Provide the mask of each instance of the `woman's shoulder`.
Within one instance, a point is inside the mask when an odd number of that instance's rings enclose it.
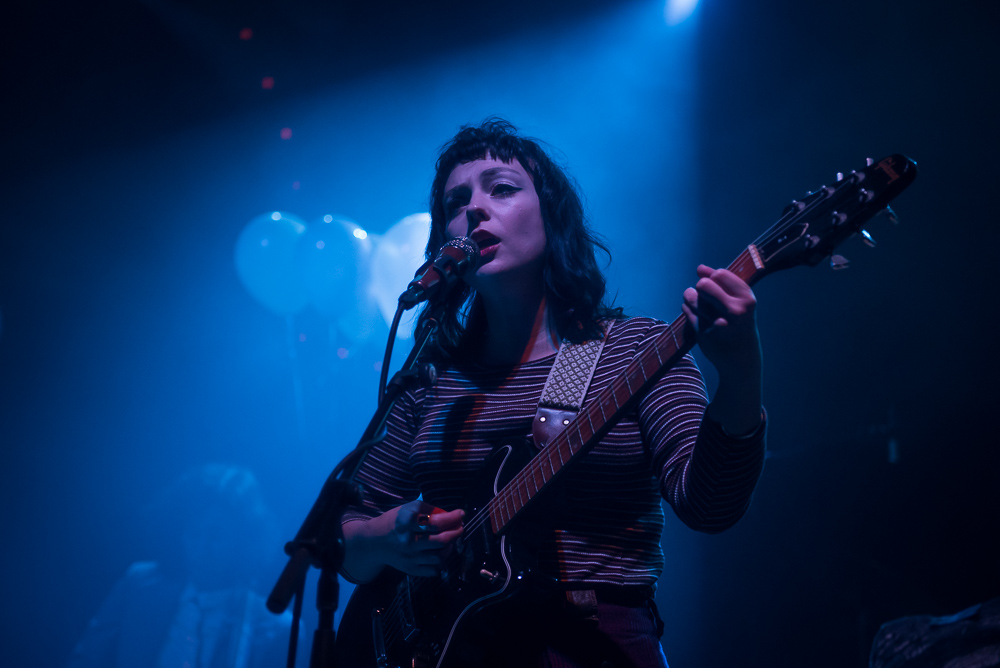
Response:
[[[606,345],[605,347],[620,351],[628,350],[635,354],[651,345],[655,345],[655,339],[667,331],[671,324],[659,319],[645,316],[632,316],[613,321]],[[689,351],[673,367],[678,368],[697,368],[697,364]]]
[[[664,321],[654,318],[643,316],[631,316],[618,319],[605,321],[605,327],[611,326],[608,338],[608,344],[628,340],[635,340],[644,338],[657,330],[665,328],[667,325]]]

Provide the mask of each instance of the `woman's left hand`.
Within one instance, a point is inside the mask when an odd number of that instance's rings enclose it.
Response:
[[[759,368],[760,355],[759,338],[755,319],[756,297],[748,284],[727,269],[714,269],[705,265],[698,265],[697,272],[699,279],[694,288],[685,289],[683,309],[691,325],[697,333],[698,343],[706,357],[723,375],[738,374],[743,371],[753,371]]]
[[[761,417],[761,350],[755,315],[756,297],[748,284],[729,270],[699,265],[697,271],[699,279],[694,288],[685,289],[683,309],[691,325],[697,333],[698,344],[705,356],[716,368],[719,374],[719,387],[709,409],[710,414],[731,434],[749,433],[759,424]]]

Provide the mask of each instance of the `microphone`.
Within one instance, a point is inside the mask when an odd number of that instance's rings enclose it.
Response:
[[[448,241],[440,250],[436,258],[419,269],[416,275],[398,301],[405,309],[409,309],[421,302],[429,300],[435,301],[444,297],[455,283],[467,272],[473,270],[478,266],[480,258],[480,249],[474,241],[467,237],[460,237]]]

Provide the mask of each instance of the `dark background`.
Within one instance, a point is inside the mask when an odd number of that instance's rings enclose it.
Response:
[[[425,151],[352,158],[355,181],[329,185],[283,156],[261,163],[247,137],[284,126],[287,105],[419,62],[431,69],[473,47],[501,52],[484,85],[511,86],[502,55],[574,20],[600,25],[616,2],[403,3],[179,1],[73,3],[51,0],[21,4],[3,24],[4,215],[0,227],[0,497],[3,509],[2,644],[8,665],[60,665],[111,584],[141,552],[136,508],[180,472],[201,461],[232,461],[255,468],[289,535],[370,406],[380,341],[356,345],[347,361],[334,357],[339,343],[316,314],[304,313],[291,324],[260,307],[241,287],[232,266],[232,246],[244,222],[272,208],[319,213],[320,202],[381,181],[402,161],[424,178],[406,186],[405,205],[380,217],[391,221],[422,207],[434,148],[467,118],[457,109]],[[672,666],[863,666],[878,625],[905,614],[946,614],[1000,595],[997,485],[1000,460],[995,439],[997,356],[992,330],[997,301],[991,268],[999,240],[995,206],[999,55],[991,43],[998,17],[996,2],[937,3],[878,0],[831,3],[703,1],[695,15],[693,124],[683,132],[692,143],[697,226],[681,260],[724,264],[778,215],[785,202],[875,158],[901,151],[918,161],[921,175],[895,205],[902,223],[873,225],[875,251],[853,240],[843,248],[853,267],[837,274],[824,267],[778,275],[757,287],[770,423],[768,464],[749,514],[737,527],[717,537],[693,534],[669,518],[665,533],[667,563],[658,599],[667,623],[664,645]],[[647,233],[669,217],[643,181],[645,216],[612,238],[615,255],[631,262]],[[626,173],[644,139],[661,131],[644,120],[612,166]],[[670,294],[654,314],[671,319],[689,272],[656,289]],[[385,133],[403,135],[420,125],[420,114],[403,109]],[[240,181],[217,169],[219,151],[226,152]],[[595,112],[589,133],[613,132]],[[295,377],[304,389],[298,406],[292,396]],[[610,199],[639,196],[616,186]],[[635,255],[655,268],[658,252]],[[261,77],[274,76],[275,89],[261,90]],[[287,327],[309,335],[291,344]],[[284,184],[300,178],[301,192]]]

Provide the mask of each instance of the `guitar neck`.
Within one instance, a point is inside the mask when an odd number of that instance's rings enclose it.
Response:
[[[514,518],[518,516],[535,496],[561,474],[571,462],[593,448],[614,426],[640,396],[682,358],[696,343],[687,324],[687,317],[682,313],[641,352],[634,357],[623,372],[585,406],[571,423],[542,449],[483,509],[488,513],[493,533],[502,533]],[[751,245],[727,268],[748,283],[753,285],[763,268],[756,247]]]

